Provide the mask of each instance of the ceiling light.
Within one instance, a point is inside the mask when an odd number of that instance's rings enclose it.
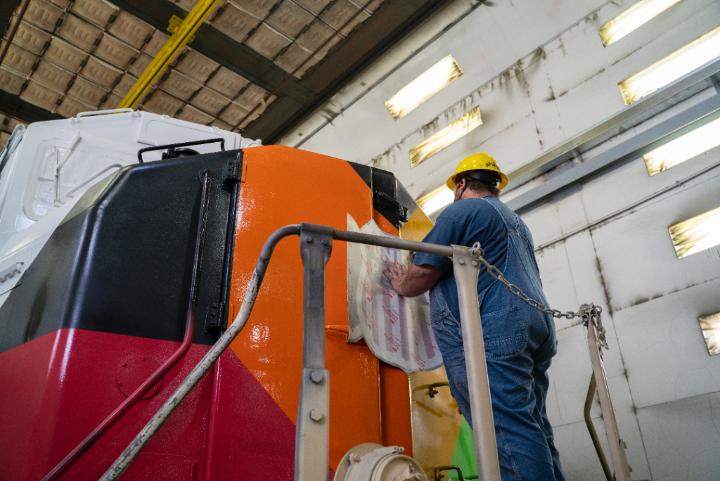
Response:
[[[720,118],[719,118],[693,130],[657,148],[643,156],[648,172],[651,176],[666,170],[715,147],[720,145]]]
[[[386,108],[395,119],[401,118],[461,76],[463,72],[452,55],[448,55],[427,70],[400,90],[388,100],[385,103]]]
[[[710,355],[715,355],[720,354],[720,312],[717,313],[699,317],[698,319],[707,348]]]
[[[445,207],[454,201],[454,193],[447,186],[443,185],[424,195],[417,200],[418,205],[420,206],[427,216],[429,216]]]
[[[641,98],[646,96],[720,56],[720,26],[659,61],[618,84],[626,104],[630,104]]]
[[[692,218],[676,224],[669,227],[670,236],[678,258],[683,258],[701,251],[717,246],[720,242],[720,207]]]
[[[622,38],[651,20],[656,16],[679,2],[681,0],[641,0],[606,23],[598,31],[604,46],[607,46]]]
[[[438,132],[416,146],[410,150],[410,163],[413,168],[428,158],[442,150],[482,124],[480,109],[476,107]]]

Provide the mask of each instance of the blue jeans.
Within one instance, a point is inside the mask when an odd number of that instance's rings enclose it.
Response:
[[[549,382],[547,372],[556,349],[556,343],[553,320],[516,300],[508,307],[489,313],[483,313],[482,320],[489,380],[502,481],[564,481],[558,454],[554,444],[552,429],[547,417],[545,405]],[[433,312],[433,329],[442,354],[452,393],[468,423],[472,426],[467,377],[460,324],[446,308],[441,312]]]

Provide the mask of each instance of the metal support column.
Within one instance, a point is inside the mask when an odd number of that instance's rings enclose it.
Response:
[[[314,481],[327,480],[329,472],[329,373],[325,368],[325,267],[331,254],[332,244],[332,233],[307,229],[301,229],[300,248],[304,269],[304,313],[303,364],[300,402],[298,409],[295,450],[295,481]]]
[[[607,436],[615,481],[631,481],[630,469],[625,452],[625,444],[621,438],[610,396],[602,355],[602,348],[604,341],[600,339],[597,328],[597,319],[592,316],[587,321],[587,339],[593,374],[595,381],[604,424]]]
[[[479,305],[477,297],[477,285],[480,263],[472,257],[471,248],[452,245],[453,271],[457,284],[461,324],[473,425],[472,429],[475,443],[478,464],[477,470],[480,481],[500,481],[500,473],[486,361]]]

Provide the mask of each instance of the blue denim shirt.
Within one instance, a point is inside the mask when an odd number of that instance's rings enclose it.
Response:
[[[465,199],[452,203],[439,216],[435,225],[423,241],[439,244],[472,246],[475,242],[479,242],[488,261],[498,267],[510,281],[536,300],[546,304],[534,251],[531,233],[520,217],[495,196]],[[413,262],[417,265],[428,265],[444,270],[443,276],[431,290],[431,311],[435,322],[437,317],[449,314],[457,321],[459,317],[457,290],[451,261],[447,258],[430,254],[417,253]],[[514,310],[516,314],[525,316],[539,313],[513,295],[485,271],[481,270],[478,281],[478,296],[483,318],[499,311]]]

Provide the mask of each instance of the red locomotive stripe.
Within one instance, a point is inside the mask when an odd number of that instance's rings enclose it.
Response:
[[[177,347],[177,342],[158,340],[78,329],[63,329],[46,335],[0,354],[0,426],[0,479],[18,481],[39,480],[133,389]],[[227,352],[220,360],[215,372],[204,378],[138,458],[128,472],[128,479],[152,479],[158,481],[208,479],[292,479],[294,444],[294,425],[233,353]],[[97,479],[206,351],[207,345],[194,344],[184,359],[163,379],[159,388],[150,390],[150,396],[132,409],[71,468],[63,479],[77,481]],[[207,473],[209,478],[202,478],[198,473]]]

